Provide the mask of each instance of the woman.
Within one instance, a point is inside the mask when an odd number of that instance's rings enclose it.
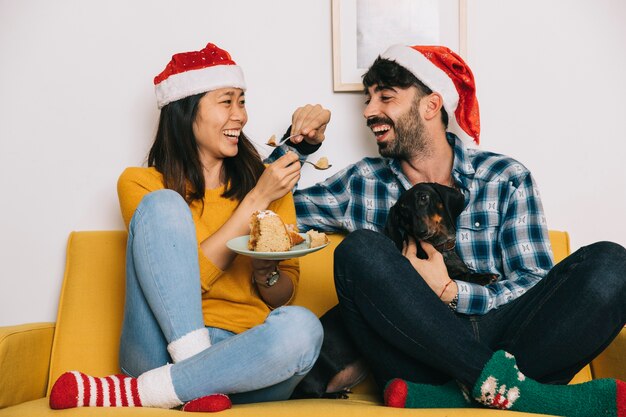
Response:
[[[66,373],[57,380],[50,395],[51,408],[64,408],[88,405],[174,407],[184,404],[184,410],[215,411],[231,406],[228,397],[214,393],[230,393],[234,402],[285,400],[314,364],[322,342],[322,328],[314,314],[301,307],[283,307],[293,299],[300,271],[296,260],[278,261],[259,260],[237,255],[227,248],[226,241],[249,233],[249,218],[254,211],[268,209],[275,211],[288,223],[295,223],[295,209],[290,191],[300,177],[300,164],[295,153],[288,153],[266,168],[255,149],[242,132],[247,120],[244,96],[245,84],[242,72],[227,52],[209,43],[205,49],[175,55],[162,73],[155,78],[157,100],[161,113],[156,139],[149,153],[148,168],[127,168],[118,179],[118,191],[122,214],[128,229],[125,312],[120,347],[120,367],[128,377],[92,378],[78,372]]]

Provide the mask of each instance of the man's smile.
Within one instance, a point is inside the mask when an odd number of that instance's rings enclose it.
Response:
[[[377,142],[382,142],[386,140],[389,132],[393,129],[393,123],[390,119],[376,118],[372,118],[367,121],[367,124],[374,134],[376,138]]]

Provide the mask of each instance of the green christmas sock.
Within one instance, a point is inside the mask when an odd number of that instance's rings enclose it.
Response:
[[[512,355],[503,351],[497,351],[484,367],[480,377],[473,389],[472,394],[476,401],[491,408],[507,409],[525,412],[561,415],[569,417],[626,417],[626,383],[613,379],[600,379],[574,385],[554,385],[542,384],[527,377],[520,372]]]
[[[393,379],[387,385],[384,392],[384,402],[386,406],[401,408],[466,408],[472,406],[470,400],[462,391],[456,382],[452,381],[442,385],[419,384],[405,381],[401,379]]]

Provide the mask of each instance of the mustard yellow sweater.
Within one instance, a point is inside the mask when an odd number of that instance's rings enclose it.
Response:
[[[221,270],[206,258],[198,246],[198,250],[204,319],[205,325],[220,328],[239,333],[263,322],[270,309],[260,297],[251,280],[252,275],[251,258],[239,254],[225,271]],[[118,181],[118,194],[122,215],[127,228],[135,211],[143,197],[150,192],[164,188],[162,176],[156,169],[132,167],[126,169],[121,175]],[[217,189],[209,189],[205,190],[204,211],[200,202],[195,201],[190,207],[195,226],[198,244],[214,233],[225,223],[237,206],[237,201],[220,197],[225,188],[221,187]],[[291,193],[272,203],[269,208],[279,214],[285,223],[296,224],[296,219],[293,198]],[[297,288],[299,276],[299,266],[297,258],[280,262],[280,269],[287,274]]]

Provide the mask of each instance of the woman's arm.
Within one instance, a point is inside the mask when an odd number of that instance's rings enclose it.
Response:
[[[144,196],[150,193],[164,188],[162,177],[156,170],[148,168],[130,167],[125,169],[118,179],[117,186],[118,197],[122,216],[127,230],[134,213]]]
[[[229,218],[217,231],[200,243],[200,247],[205,257],[219,268],[225,270],[237,255],[226,247],[226,243],[231,239],[242,235],[249,234],[249,223],[250,217],[255,211],[267,209],[273,201],[277,200],[289,193],[300,177],[300,164],[297,156],[293,153],[287,153],[265,169],[256,186],[244,198]]]
[[[298,285],[300,273],[298,259],[294,258],[289,260],[277,261],[252,259],[252,278],[260,296],[270,307],[276,308],[282,305],[289,304],[293,299]],[[292,194],[287,195],[271,204],[270,209],[277,213],[286,224],[296,224],[296,215]],[[266,284],[268,279],[275,270],[278,274],[278,281],[269,288]],[[276,276],[270,279],[275,280]]]
[[[253,269],[252,278],[261,297],[271,308],[276,308],[288,303],[292,298],[295,292],[295,282],[287,271],[281,269],[278,261],[256,259],[252,259],[252,265]],[[268,283],[277,278],[273,274],[278,274],[276,284],[269,286]]]

